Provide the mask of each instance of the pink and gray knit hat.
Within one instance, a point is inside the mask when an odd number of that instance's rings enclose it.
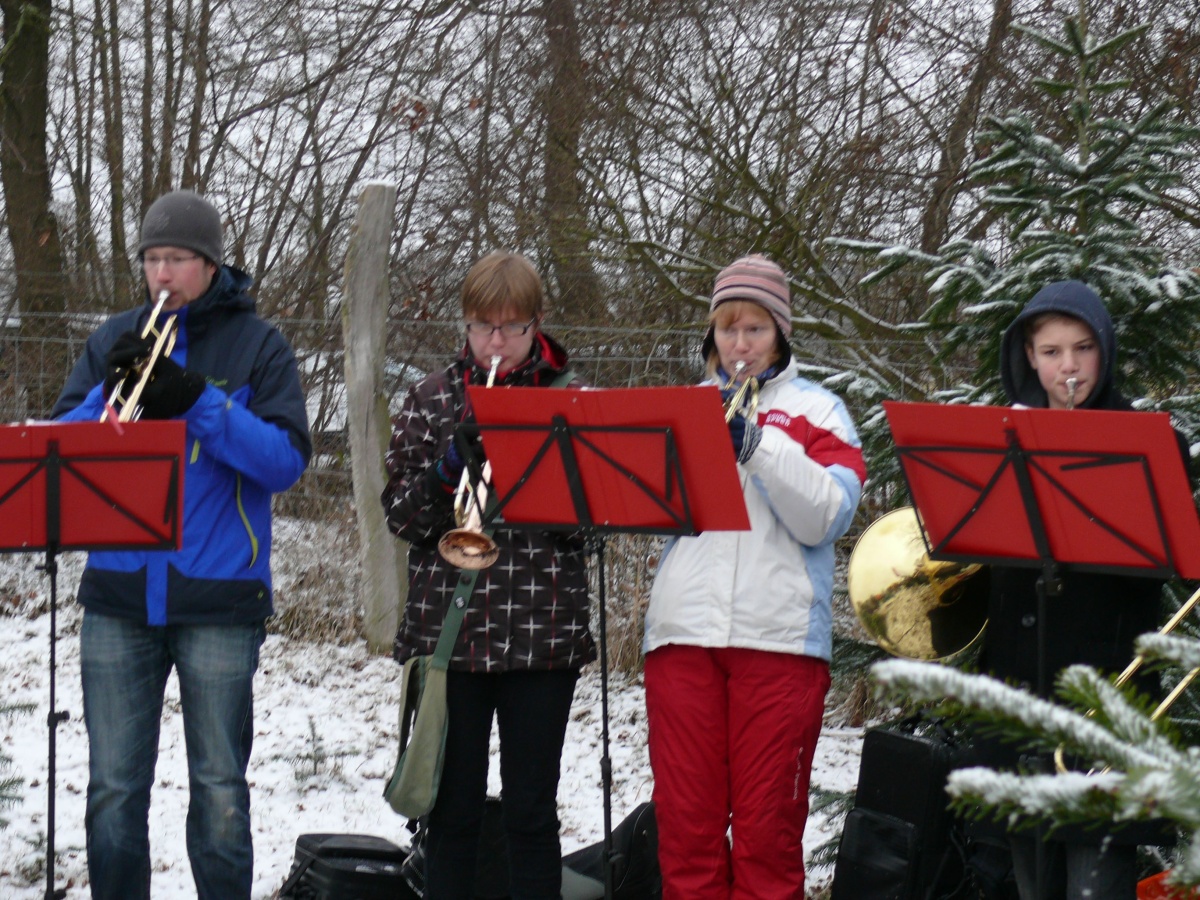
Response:
[[[710,313],[723,303],[735,300],[749,301],[760,306],[772,316],[785,340],[790,336],[792,329],[789,285],[783,270],[775,263],[762,254],[753,254],[738,259],[720,271],[716,277],[710,304]],[[707,356],[712,345],[712,328],[710,328],[702,349],[703,355]]]

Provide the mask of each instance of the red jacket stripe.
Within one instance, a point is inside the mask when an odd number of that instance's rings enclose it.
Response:
[[[866,470],[861,448],[851,444],[831,431],[812,425],[804,416],[792,417],[785,412],[773,409],[759,416],[759,423],[761,427],[772,426],[781,429],[804,448],[809,458],[823,466],[840,465],[854,472],[862,485],[866,480]]]

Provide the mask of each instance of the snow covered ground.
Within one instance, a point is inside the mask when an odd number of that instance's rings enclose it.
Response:
[[[268,635],[256,684],[254,752],[249,771],[256,861],[253,897],[269,899],[289,873],[297,835],[312,832],[353,832],[382,836],[404,847],[409,841],[404,819],[391,812],[380,792],[395,760],[398,668],[389,658],[368,655],[361,642],[346,647]],[[48,726],[50,623],[47,581],[28,556],[0,557],[0,682],[4,702],[33,704],[31,715],[0,717],[0,748],[14,763],[4,775],[24,778],[24,802],[0,813],[10,824],[0,832],[0,898],[30,900],[44,896],[48,785]],[[72,599],[83,557],[60,556],[56,705],[71,715],[57,730],[55,813],[56,886],[66,888],[68,900],[88,898],[83,818],[87,776],[87,746],[79,684],[78,629],[80,614]],[[599,670],[593,665],[580,682],[567,738],[559,797],[564,853],[600,840],[603,827],[603,799],[600,781],[601,705]],[[195,897],[184,846],[187,778],[177,687],[172,677],[168,690],[151,815],[155,900]],[[609,702],[613,824],[652,794],[652,778],[647,755],[642,687],[638,682],[611,677]],[[833,791],[852,790],[856,781],[862,730],[827,728],[818,744],[813,783]],[[821,818],[812,818],[806,836],[806,849],[820,845],[831,836]],[[812,890],[829,882],[830,870],[810,871]],[[493,791],[499,793],[498,771],[492,765]]]

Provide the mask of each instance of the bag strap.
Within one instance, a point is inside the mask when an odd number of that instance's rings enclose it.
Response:
[[[275,896],[282,898],[289,898],[294,896],[293,892],[315,860],[316,856],[320,849],[321,844],[319,842],[313,849],[312,854],[301,860],[278,890]]]
[[[448,669],[449,660],[468,604],[481,570],[460,570],[459,578],[446,614],[438,641],[430,664],[435,668]],[[490,536],[492,527],[483,531]]]
[[[435,648],[431,665],[436,668],[447,669],[450,657],[470,599],[481,570],[460,570],[459,579],[445,617],[441,633]],[[554,388],[566,387],[576,376],[570,368],[561,371],[548,386]],[[494,530],[494,526],[484,529],[483,533],[490,537]]]

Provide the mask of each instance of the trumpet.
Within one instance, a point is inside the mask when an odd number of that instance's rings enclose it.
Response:
[[[757,409],[759,396],[759,386],[757,378],[753,376],[747,376],[738,389],[725,403],[725,423],[731,422],[736,415],[741,415],[748,419],[753,419]],[[722,389],[723,393],[733,388],[746,366],[745,361],[738,361],[734,367],[734,371],[725,385]]]
[[[174,348],[177,336],[177,318],[172,315],[164,326],[159,321],[164,306],[170,295],[170,291],[162,290],[159,294],[155,305],[140,335],[143,340],[154,336],[154,344],[149,355],[131,367],[124,377],[116,384],[107,398],[100,422],[107,421],[113,414],[119,424],[137,420],[141,414],[140,398],[151,377],[153,367],[161,357],[169,357]],[[129,386],[130,379],[136,379],[133,384]]]
[[[1066,385],[1068,392],[1066,404],[1066,410],[1074,410],[1075,398],[1078,386],[1078,378],[1074,377],[1070,377],[1066,379]]]
[[[469,471],[465,468],[455,495],[454,511],[457,527],[447,532],[440,538],[438,546],[440,555],[448,562],[461,569],[475,570],[489,567],[497,560],[499,551],[495,541],[483,532],[482,520],[487,501],[488,489],[491,473],[491,465],[489,460],[484,466],[479,483],[471,485]],[[497,355],[491,357],[486,387],[491,388],[494,383],[502,357]]]

